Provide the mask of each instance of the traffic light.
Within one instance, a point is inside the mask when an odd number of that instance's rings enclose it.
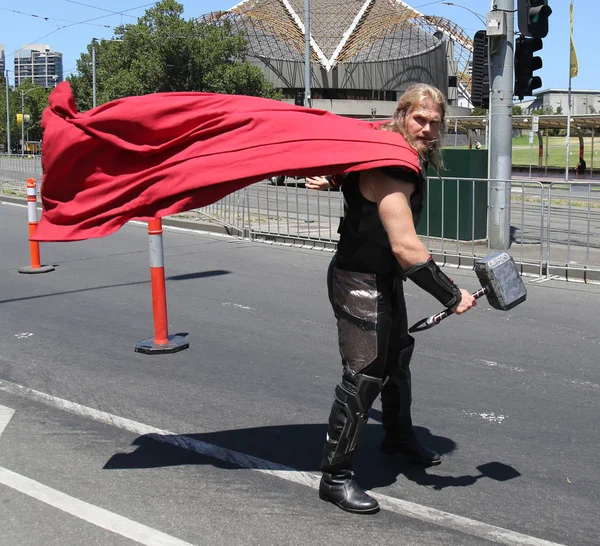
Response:
[[[518,97],[521,101],[524,96],[531,96],[533,91],[542,86],[542,79],[538,76],[534,76],[533,72],[541,68],[543,64],[542,59],[538,56],[534,56],[534,53],[542,49],[542,40],[539,38],[533,38],[520,36],[516,39],[514,64],[515,70],[515,82],[514,95]]]
[[[547,36],[548,32],[548,19],[553,10],[548,6],[548,0],[518,0],[518,4],[517,8],[518,14],[518,26],[520,31],[524,36],[536,38],[543,38]]]
[[[489,83],[488,43],[486,31],[479,31],[474,34],[473,45],[472,78],[471,79],[471,101],[474,107],[489,109],[489,92],[490,88]]]
[[[304,106],[305,96],[305,92],[301,91],[303,92],[297,92],[295,96],[295,105],[300,106]]]

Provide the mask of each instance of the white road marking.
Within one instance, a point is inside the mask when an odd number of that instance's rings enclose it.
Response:
[[[188,543],[149,527],[61,492],[0,466],[0,484],[4,485],[95,525],[148,546],[193,546]],[[14,414],[15,410],[0,404],[0,437]]]
[[[7,406],[0,405],[0,436],[1,436],[12,417],[15,411],[14,409],[6,407]]]
[[[238,304],[231,302],[225,302],[224,301],[223,306],[228,307],[232,307],[244,310],[254,310],[253,308],[239,304]]]
[[[151,435],[156,441],[183,448],[246,468],[253,469],[261,473],[278,477],[317,490],[321,475],[301,471],[242,453],[206,443],[195,439],[107,413],[37,391],[8,381],[0,380],[0,390],[41,402],[53,407],[123,429],[141,435]],[[443,527],[486,539],[496,543],[511,546],[562,546],[562,545],[474,520],[378,493],[372,493],[379,501],[383,507],[397,514],[413,518]]]
[[[97,526],[147,546],[192,546],[191,544],[129,519],[66,494],[2,467],[0,467],[0,483],[31,497]]]
[[[521,373],[525,372],[526,371],[522,368],[514,366],[510,366],[505,364],[499,363],[492,361],[485,360],[481,360],[481,362],[487,366],[492,367],[498,367],[498,368]]]
[[[479,414],[481,418],[490,422],[496,422],[500,423],[506,419],[506,416],[500,414],[496,415],[493,411],[489,413],[481,413]]]
[[[370,492],[380,503],[381,507],[410,517],[428,522],[463,533],[484,538],[488,541],[504,545],[533,546],[562,546],[557,543],[547,541],[494,526],[485,524],[478,521],[406,501]]]
[[[499,414],[497,415],[493,412],[488,412],[490,413],[484,412],[480,413],[463,411],[464,414],[470,416],[476,416],[480,417],[484,420],[491,422],[502,423],[506,418],[506,416]]]
[[[33,336],[33,333],[26,332],[20,333],[13,335],[19,339],[22,339],[27,338]]]
[[[582,382],[578,381],[570,380],[566,380],[569,382],[575,385],[585,387],[589,387],[595,389],[600,389],[600,385],[587,381]]]

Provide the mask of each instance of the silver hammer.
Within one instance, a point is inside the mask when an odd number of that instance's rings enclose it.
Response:
[[[489,303],[493,308],[506,311],[511,309],[525,300],[527,295],[527,291],[512,257],[505,252],[495,252],[475,262],[475,272],[483,287],[471,295],[477,299],[486,295]],[[423,319],[409,328],[409,333],[421,331],[431,328],[449,316],[453,314],[453,310],[447,309],[437,314]]]

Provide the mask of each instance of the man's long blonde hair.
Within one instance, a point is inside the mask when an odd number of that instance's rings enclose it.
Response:
[[[407,134],[406,127],[406,116],[422,103],[425,99],[429,99],[439,107],[441,116],[440,132],[437,139],[431,143],[430,148],[426,154],[420,154],[421,158],[433,166],[439,174],[439,170],[443,167],[443,163],[441,153],[441,140],[446,128],[446,117],[447,103],[441,91],[435,87],[427,84],[420,83],[411,85],[401,96],[391,121],[382,126],[381,129],[394,131],[400,133],[412,147],[416,149],[413,139]]]

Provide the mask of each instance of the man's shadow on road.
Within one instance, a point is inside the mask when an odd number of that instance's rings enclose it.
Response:
[[[327,424],[298,424],[229,430],[199,434],[177,435],[148,434],[140,436],[132,443],[133,451],[126,453],[118,453],[111,457],[105,465],[104,469],[136,469],[188,465],[209,465],[226,469],[252,468],[273,470],[282,469],[318,473],[320,469],[323,445],[327,429]],[[483,477],[504,481],[521,475],[513,468],[500,462],[491,462],[478,467],[479,474],[458,476],[437,475],[434,469],[414,466],[401,456],[390,456],[379,453],[379,445],[383,436],[382,427],[376,424],[366,426],[364,436],[354,461],[360,484],[367,489],[389,486],[401,475],[414,482],[438,490],[448,487],[462,487],[471,485]],[[442,455],[446,455],[456,450],[456,443],[448,438],[432,435],[428,429],[415,426],[415,432],[422,442]],[[380,420],[381,414],[378,410],[371,410],[372,420]]]

